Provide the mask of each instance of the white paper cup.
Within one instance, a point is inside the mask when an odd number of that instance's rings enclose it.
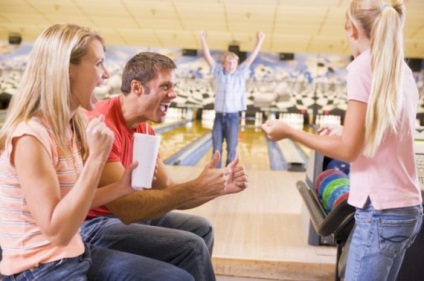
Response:
[[[132,175],[132,186],[134,189],[151,188],[160,144],[161,136],[142,134],[138,133],[134,133],[133,160],[138,162],[138,166],[133,170]]]

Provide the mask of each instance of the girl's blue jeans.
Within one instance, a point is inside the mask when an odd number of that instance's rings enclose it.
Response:
[[[362,209],[357,209],[355,215],[355,226],[348,254],[345,276],[345,281],[395,281],[399,271],[407,248],[411,245],[421,228],[422,222],[422,205],[403,208],[388,209],[382,210],[375,210],[370,202]]]

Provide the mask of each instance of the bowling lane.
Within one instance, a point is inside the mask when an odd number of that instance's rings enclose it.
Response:
[[[5,110],[0,110],[0,129],[3,125],[6,117],[7,111]]]
[[[240,156],[242,163],[246,168],[248,170],[271,170],[271,166],[269,160],[268,151],[265,137],[262,131],[257,127],[246,127],[241,129],[239,136],[238,152]],[[210,149],[203,158],[199,161],[198,165],[204,166],[210,161],[212,153],[212,149]],[[223,164],[226,158],[226,148],[224,142],[223,157]]]
[[[242,128],[239,135],[238,151],[243,165],[249,170],[271,170],[271,166],[268,151],[266,138],[261,128],[250,125]],[[160,150],[162,159],[165,160],[199,138],[203,135],[211,131],[211,124],[197,120],[187,123],[186,125],[174,128],[161,134],[162,138]],[[210,161],[212,154],[212,149],[209,149],[196,165],[204,167]],[[223,155],[222,160],[224,162],[226,158],[226,146],[224,141]],[[154,128],[161,125],[152,124]],[[309,151],[303,147],[300,147],[306,152]]]
[[[170,130],[160,134],[162,138],[161,140],[160,153],[162,159],[164,160],[168,158],[174,154],[182,149],[189,144],[210,131],[210,129],[202,127],[201,122],[195,121],[189,122],[184,125]],[[153,123],[153,129],[155,126]]]

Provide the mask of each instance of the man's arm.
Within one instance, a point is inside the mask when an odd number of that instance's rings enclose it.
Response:
[[[118,181],[108,185],[102,185],[102,188],[97,188],[90,209],[96,208],[104,205],[122,196],[135,192],[135,191],[131,186],[131,173],[135,168],[137,164],[133,163],[125,170],[123,177]]]
[[[228,177],[229,179],[226,184],[225,192],[226,193],[222,195],[240,192],[247,187],[247,174],[244,168],[239,165],[239,158],[240,157],[236,156],[232,163],[229,164],[225,170],[224,174],[226,178]],[[158,189],[162,189],[173,186],[179,186],[174,183],[169,174],[163,162],[159,160],[157,166],[156,178],[153,183],[153,187]],[[195,198],[188,200],[180,205],[176,208],[181,210],[194,208],[204,204],[205,203],[216,198],[216,194],[211,196],[203,196]],[[215,159],[219,159],[219,155],[217,152],[214,156]],[[212,168],[216,166],[215,160],[212,160],[215,164],[211,165]],[[194,188],[202,189],[205,187],[202,186]],[[198,183],[202,185],[202,181]],[[204,177],[200,177],[201,179]]]
[[[200,201],[206,198],[211,199],[219,196],[225,193],[225,180],[224,169],[216,169],[214,168],[219,158],[214,159],[209,163],[198,177],[193,180],[179,184],[172,184],[163,188],[159,189],[155,187],[151,189],[141,190],[119,198],[106,205],[123,223],[127,224],[139,221],[143,221],[157,218],[173,210],[190,201]],[[120,162],[110,162],[106,164],[101,177],[100,186],[104,186],[116,182],[120,180],[125,169]],[[165,165],[158,165],[157,182],[163,183],[172,182],[161,178],[165,176],[169,177],[165,171],[160,171]]]
[[[225,195],[236,193],[243,191],[248,185],[248,180],[247,173],[244,167],[239,164],[239,156],[237,155],[233,161],[227,165],[225,171],[225,175],[227,179],[225,191]],[[216,196],[207,198],[201,198],[198,200],[192,200],[185,203],[181,205],[178,209],[190,209],[201,205],[217,197]]]
[[[161,216],[175,208],[185,201],[191,196],[189,192],[181,189],[180,192],[172,192],[171,190],[161,189],[162,190],[151,188],[153,189],[140,190],[128,195],[119,198],[107,204],[107,207],[123,222],[127,224],[137,221],[143,221],[156,218]],[[101,177],[100,186],[102,187],[119,181],[124,171],[123,165],[119,162],[108,162],[105,166]]]
[[[211,55],[210,52],[206,39],[207,37],[207,32],[205,31],[201,31],[200,37],[201,41],[201,45],[203,54],[203,56],[208,65],[212,68],[216,62],[215,61]]]
[[[265,37],[264,33],[260,32],[258,32],[257,35],[257,41],[255,46],[253,50],[243,63],[247,65],[248,66],[250,66],[256,58],[262,45],[265,38]]]

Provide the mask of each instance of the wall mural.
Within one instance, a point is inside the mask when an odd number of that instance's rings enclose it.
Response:
[[[247,82],[247,95],[248,113],[253,114],[258,111],[266,112],[308,112],[314,115],[321,114],[330,114],[343,115],[346,108],[346,97],[345,86],[346,67],[351,60],[350,56],[340,55],[295,54],[293,60],[280,60],[279,53],[267,53],[261,52],[251,67],[250,77]],[[174,60],[178,67],[176,72],[178,80],[177,97],[172,105],[178,107],[191,107],[207,109],[213,109],[214,101],[214,81],[209,72],[209,67],[204,61],[199,50],[195,56],[184,56],[181,49],[140,47],[108,46],[106,52],[106,64],[111,76],[104,85],[96,89],[96,95],[100,98],[106,98],[120,93],[121,72],[127,60],[137,53],[143,51],[152,51],[161,53],[168,56]],[[0,93],[8,93],[13,95],[17,88],[29,54],[32,44],[22,44],[14,52],[0,55]],[[424,95],[423,91],[424,71],[415,73],[420,93],[421,106],[419,112],[424,114]],[[212,56],[218,61],[224,51],[211,51]]]

